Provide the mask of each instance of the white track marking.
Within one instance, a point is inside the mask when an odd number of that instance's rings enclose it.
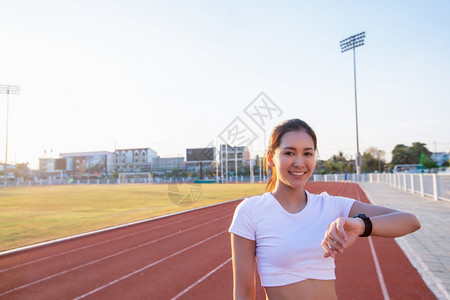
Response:
[[[186,293],[200,283],[210,276],[225,265],[229,262],[230,262],[232,258],[231,257],[224,262],[211,271],[201,278],[188,287],[171,299],[171,300],[175,300],[177,299]]]
[[[128,274],[97,288],[74,299],[75,300],[81,299],[93,294],[105,288],[115,284],[118,282],[130,277],[149,268],[166,260],[186,251],[199,245],[220,235],[227,232],[227,230],[225,230],[207,238],[190,246],[176,252],[159,260],[152,263],[146,266]]]
[[[372,238],[369,236],[368,238],[372,255],[374,262],[378,278],[383,295],[383,296],[385,300],[389,300],[390,299],[384,279],[378,259],[373,243]],[[360,200],[358,189],[356,189],[357,199],[359,202]]]
[[[183,231],[176,232],[161,238],[130,248],[115,253],[86,263],[66,270],[46,277],[24,285],[15,288],[4,292],[0,294],[2,296],[16,291],[36,284],[44,281],[82,268],[95,263],[111,258],[130,251],[143,247],[162,240],[175,236],[205,225],[216,221],[221,219],[230,217],[232,215],[227,215],[220,218],[197,225]]]
[[[389,300],[390,299],[386,286],[379,263],[375,249],[373,243],[372,238],[369,236],[368,238],[372,254],[372,255],[376,269],[379,281],[383,295],[383,296],[385,300]]]
[[[35,263],[47,260],[56,257],[86,249],[113,241],[139,234],[157,229],[178,223],[180,223],[190,219],[196,218],[198,216],[193,216],[191,217],[185,218],[181,220],[172,222],[171,223],[159,225],[154,227],[136,232],[131,233],[114,238],[87,245],[85,246],[73,249],[56,254],[41,258],[17,265],[0,270],[0,273],[17,268]],[[213,212],[209,212],[201,216],[219,212],[227,208],[221,209]]]
[[[106,232],[112,230],[126,227],[147,222],[181,214],[212,207],[218,206],[229,203],[242,200],[244,199],[236,199],[224,202],[223,202],[201,207],[194,208],[182,211],[164,215],[147,219],[125,224],[110,227],[102,229],[80,234],[40,243],[22,247],[6,251],[0,252],[0,256],[18,252],[35,248],[37,247],[49,245],[63,241],[71,240],[77,238],[87,236],[98,233]]]

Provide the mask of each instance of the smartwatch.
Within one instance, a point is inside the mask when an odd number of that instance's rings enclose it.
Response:
[[[353,217],[355,218],[361,218],[364,222],[365,226],[365,230],[364,230],[363,234],[360,235],[360,237],[365,237],[370,236],[370,235],[372,232],[372,223],[369,217],[368,217],[364,214],[358,214]]]

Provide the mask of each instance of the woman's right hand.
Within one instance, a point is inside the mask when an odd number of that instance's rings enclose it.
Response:
[[[365,226],[364,221],[359,218],[350,218],[340,217],[328,225],[323,239],[321,245],[325,251],[324,258],[330,257],[335,258],[336,253],[344,253],[344,250],[352,245],[360,235],[364,232]]]

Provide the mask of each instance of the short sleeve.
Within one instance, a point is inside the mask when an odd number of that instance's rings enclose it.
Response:
[[[348,217],[350,212],[353,205],[356,200],[354,199],[344,197],[340,197],[340,202],[341,202],[340,206],[341,210],[341,216],[344,217]]]
[[[324,192],[325,193],[321,193],[330,200],[334,200],[333,201],[329,201],[334,204],[337,215],[341,217],[348,217],[351,209],[353,205],[356,200],[354,199],[349,198],[340,196],[331,196]]]
[[[254,227],[253,224],[252,213],[251,206],[247,198],[241,202],[236,208],[233,218],[232,222],[229,228],[229,232],[237,235],[247,239],[255,241],[256,240]]]
[[[353,204],[356,200],[350,198],[344,197],[336,197],[336,207],[339,213],[339,216],[344,217],[348,217]]]

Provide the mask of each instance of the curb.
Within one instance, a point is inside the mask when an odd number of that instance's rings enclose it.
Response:
[[[88,232],[66,237],[39,243],[17,248],[0,252],[0,257],[6,255],[28,250],[61,242],[92,235],[113,230],[127,227],[147,222],[177,215],[189,212],[208,208],[225,204],[237,201],[243,200],[245,198],[240,198],[234,200],[213,204],[207,206],[199,207],[177,212],[155,217],[124,224],[114,226]]]

